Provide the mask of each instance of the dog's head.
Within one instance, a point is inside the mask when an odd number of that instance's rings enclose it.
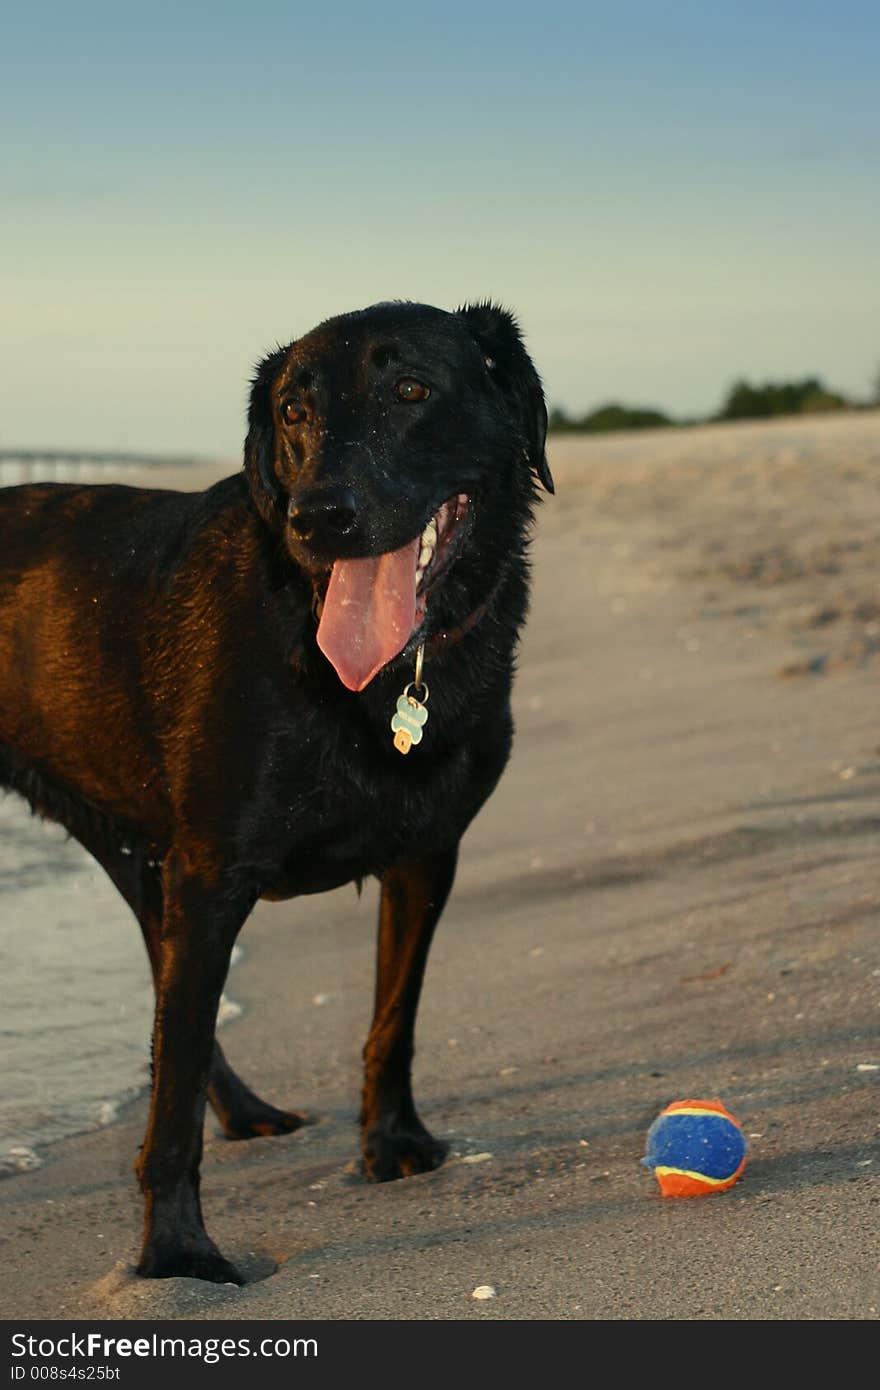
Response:
[[[254,502],[264,520],[278,533],[291,560],[307,575],[314,589],[319,645],[349,689],[360,690],[416,637],[466,617],[466,608],[485,602],[513,563],[522,558],[537,480],[554,490],[544,451],[547,419],[541,384],[510,314],[490,304],[472,305],[453,314],[413,303],[390,303],[331,319],[259,364],[251,395],[245,465]]]

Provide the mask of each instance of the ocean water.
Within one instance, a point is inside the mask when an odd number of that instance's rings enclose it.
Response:
[[[3,999],[0,1026],[3,1083],[0,1089],[0,1174],[37,1165],[41,1146],[81,1130],[112,1122],[119,1104],[146,1085],[152,1012],[152,990],[147,959],[135,919],[102,870],[61,828],[33,818],[24,802],[11,794],[0,798],[0,975]]]
[[[0,1091],[0,1178],[39,1165],[44,1146],[75,1133],[112,1123],[120,1106],[147,1085],[153,1000],[147,957],[136,920],[103,871],[61,828],[34,818],[24,800],[0,790],[0,1055],[3,1064]],[[121,481],[159,486],[182,485],[169,471],[54,464],[43,469],[6,462],[0,470],[0,481]],[[226,1016],[235,1016],[235,1005],[226,1004]]]

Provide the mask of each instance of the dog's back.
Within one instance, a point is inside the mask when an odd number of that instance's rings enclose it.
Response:
[[[240,478],[232,478],[201,495],[110,485],[31,484],[0,490],[0,780],[51,807],[54,792],[133,825],[150,820],[153,838],[168,815],[160,790],[166,753],[164,733],[175,726],[190,690],[212,613],[228,609],[228,574],[248,569],[232,560],[229,547],[247,545],[247,521],[254,519]],[[41,797],[30,795],[39,783]]]

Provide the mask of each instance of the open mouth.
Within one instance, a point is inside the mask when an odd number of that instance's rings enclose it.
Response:
[[[316,642],[346,687],[354,691],[362,691],[375,675],[401,652],[425,620],[429,598],[457,557],[470,507],[469,495],[461,491],[445,501],[417,537],[396,551],[360,559],[335,561],[324,596],[316,601],[315,612],[319,622]]]
[[[445,502],[427,524],[419,537],[420,547],[415,574],[417,603],[417,617],[420,625],[425,613],[425,599],[452,564],[459,550],[462,532],[461,525],[467,516],[469,508],[469,496],[465,493],[460,493]],[[422,613],[419,618],[419,605]]]

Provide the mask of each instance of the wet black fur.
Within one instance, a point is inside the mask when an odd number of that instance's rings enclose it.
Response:
[[[304,1117],[264,1103],[234,1075],[213,1038],[216,1010],[235,937],[256,900],[322,891],[373,874],[382,880],[375,1016],[365,1050],[362,1138],[366,1176],[381,1181],[437,1166],[445,1151],[419,1121],[409,1089],[414,1020],[431,935],[453,882],[459,839],[498,781],[511,749],[510,690],[516,645],[528,598],[527,544],[537,479],[553,488],[543,452],[546,417],[540,383],[510,315],[487,303],[452,313],[396,302],[333,319],[262,362],[253,383],[243,471],[196,495],[116,486],[31,485],[0,490],[0,783],[23,794],[38,813],[63,824],[103,865],[141,924],[157,987],[152,1107],[137,1170],[146,1199],[146,1230],[139,1268],[144,1275],[238,1279],[203,1229],[199,1198],[202,1121],[207,1097],[231,1138],[294,1130]],[[393,747],[389,721],[398,695],[411,676],[415,641],[358,695],[346,690],[316,645],[314,610],[334,558],[387,552],[415,537],[444,500],[464,490],[473,498],[459,555],[427,608],[429,716],[423,743],[404,758]],[[354,524],[332,544],[326,535],[297,540],[287,510],[340,487],[354,501]],[[415,377],[431,387],[427,401],[403,402],[394,393],[400,377]],[[488,600],[486,613],[459,641],[454,632]]]

